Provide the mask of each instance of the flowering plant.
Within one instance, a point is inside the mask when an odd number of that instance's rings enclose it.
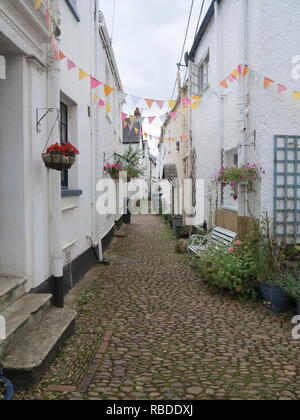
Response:
[[[46,153],[53,154],[61,154],[65,155],[72,154],[79,154],[79,151],[70,143],[68,142],[64,144],[57,144],[59,143],[54,144],[47,148]]]
[[[103,167],[105,173],[109,175],[113,178],[119,178],[119,175],[122,170],[124,171],[126,170],[123,166],[121,162],[117,162],[116,164],[109,164]]]
[[[230,186],[232,191],[231,196],[234,200],[238,200],[238,194],[239,186],[244,186],[244,192],[250,193],[255,191],[254,187],[256,182],[261,179],[262,174],[266,174],[263,168],[259,168],[256,164],[251,164],[247,163],[239,167],[235,166],[223,168],[225,167],[220,168],[213,178],[213,182],[221,185],[223,187]]]

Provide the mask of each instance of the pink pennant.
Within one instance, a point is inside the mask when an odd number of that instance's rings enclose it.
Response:
[[[101,107],[105,106],[105,102],[101,99],[99,99],[98,106]]]
[[[242,65],[238,65],[237,70],[240,75],[242,75]]]
[[[231,73],[228,77],[228,80],[232,83],[236,81],[234,80],[236,80],[232,74]]]
[[[91,89],[93,89],[102,84],[102,82],[101,82],[96,79],[92,77],[90,77],[91,87]]]
[[[161,110],[164,106],[165,102],[166,101],[157,100],[156,103]]]
[[[175,120],[177,116],[177,112],[173,111],[175,112],[170,112],[169,114],[171,117],[172,118]]]
[[[277,91],[279,94],[287,90],[287,87],[283,85],[279,84],[277,86]]]
[[[127,116],[127,114],[122,112],[121,114],[122,122],[124,122],[126,120]]]
[[[183,104],[186,105],[190,105],[191,104],[191,100],[187,98],[183,98],[182,101]]]
[[[149,124],[153,124],[152,123],[155,119],[157,117],[154,116],[152,117],[148,117]]]
[[[78,67],[69,59],[68,58],[67,63],[68,70],[70,70],[76,67]]]

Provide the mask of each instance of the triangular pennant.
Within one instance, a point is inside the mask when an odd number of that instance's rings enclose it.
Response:
[[[95,94],[93,94],[92,98],[94,102],[95,102],[99,101],[100,98]]]
[[[106,97],[110,95],[115,89],[109,86],[104,84],[104,93]]]
[[[160,100],[156,100],[156,103],[161,110],[164,106],[165,102],[165,101]]]
[[[145,99],[145,101],[148,107],[151,108],[154,102],[154,100],[150,99]]]
[[[121,115],[122,122],[123,121],[125,121],[127,117],[127,114],[122,112]]]
[[[105,102],[101,99],[99,99],[98,106],[100,107],[104,107],[105,106]]]
[[[122,102],[126,99],[127,95],[126,93],[119,91],[118,90],[118,95],[121,102]]]
[[[138,128],[134,128],[135,134],[137,135],[138,134],[140,130]]]
[[[79,81],[80,81],[90,76],[90,74],[79,68]]]
[[[140,117],[136,120],[142,125],[143,125],[145,118],[146,117]]]
[[[133,103],[134,107],[135,106],[141,101],[141,97],[136,97],[138,96],[131,95],[131,99]]]
[[[267,89],[270,85],[274,83],[274,81],[270,79],[265,77],[264,80],[264,88]]]
[[[151,116],[153,117],[148,117],[149,124],[153,124],[151,123],[155,120],[156,116]]]
[[[292,97],[293,95],[293,99],[295,100],[300,99],[300,91],[294,91]]]
[[[235,82],[236,78],[234,77],[232,73],[226,78],[232,83]]]
[[[242,75],[242,65],[238,65],[237,70],[239,75]]]
[[[106,107],[106,111],[108,114],[111,110],[112,109],[111,105],[107,104]]]
[[[42,3],[42,0],[36,0],[35,3],[34,7],[36,11],[38,9],[39,9]]]
[[[247,66],[245,66],[243,70],[243,74],[244,78],[248,73],[249,71],[249,67]]]
[[[201,96],[196,95],[192,97],[192,99],[198,102],[201,101],[202,97],[201,99]]]
[[[237,69],[234,69],[232,73],[231,73],[234,78],[237,79],[238,79],[239,75],[239,73]]]
[[[287,90],[287,87],[281,84],[277,84],[277,90],[278,94],[279,94]]]
[[[127,121],[124,120],[123,122],[123,126],[125,129],[128,125]]]
[[[227,89],[228,87],[228,85],[226,79],[224,80],[221,82],[220,81],[220,86],[221,86]]]
[[[91,89],[93,89],[102,84],[103,83],[99,81],[93,77],[90,77]]]
[[[191,108],[194,110],[196,110],[198,107],[200,102],[195,102],[191,104]]]
[[[145,132],[144,135],[147,140],[148,137],[148,133]]]
[[[130,116],[129,119],[130,117],[131,124],[132,124],[136,121],[136,117],[134,116]]]
[[[175,120],[177,116],[177,112],[171,112],[168,114],[172,117],[171,118]]]
[[[174,100],[169,100],[168,102],[170,109],[174,109],[174,108],[176,105],[176,101]]]
[[[67,61],[67,66],[68,70],[70,70],[77,67],[76,64],[69,59]]]
[[[182,101],[183,104],[186,105],[190,105],[191,104],[191,100],[187,98],[183,98]]]
[[[66,58],[67,58],[65,54],[60,50],[59,53],[59,59],[62,60]]]

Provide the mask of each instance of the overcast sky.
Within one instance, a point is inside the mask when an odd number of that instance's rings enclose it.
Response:
[[[171,98],[177,71],[176,64],[179,62],[192,0],[115,0],[115,18],[113,30],[113,46],[125,92],[137,96],[144,98],[168,100]],[[194,0],[194,7],[185,51],[189,50],[192,45],[203,0]],[[100,8],[104,14],[109,33],[112,34],[112,21],[114,0],[100,0]],[[150,134],[159,135],[159,125],[156,121],[150,127],[144,127]],[[162,113],[155,104],[149,112],[143,110],[143,115],[158,115]],[[205,0],[203,16],[212,0]],[[125,112],[132,112],[134,107],[129,104]],[[144,102],[138,105],[143,109],[147,108]],[[181,77],[184,77],[184,70]]]

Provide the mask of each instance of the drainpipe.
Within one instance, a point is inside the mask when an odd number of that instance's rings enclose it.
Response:
[[[241,77],[239,81],[239,92],[238,105],[239,115],[237,123],[240,131],[239,142],[240,147],[239,160],[240,165],[246,164],[247,157],[246,152],[248,120],[247,109],[248,95],[247,88],[248,90],[247,78]],[[239,39],[239,48],[240,64],[243,66],[248,65],[247,30],[247,0],[239,0]],[[238,207],[238,212],[239,216],[247,216],[247,194],[241,192]]]
[[[51,240],[52,273],[54,280],[54,305],[60,308],[64,307],[64,293],[63,270],[62,231],[62,214],[61,191],[61,173],[57,171],[51,170],[49,173],[51,198],[50,196],[51,210],[51,220],[50,224]],[[49,107],[56,108],[60,108],[60,70],[59,61],[54,59],[52,51],[50,54],[51,55],[49,67]],[[55,142],[59,141],[60,135],[59,126],[57,122],[53,131],[51,141]],[[58,0],[52,0],[52,10],[55,16],[60,16],[58,2]],[[52,127],[57,117],[56,111],[52,113],[50,113],[50,127]]]
[[[215,0],[214,3],[215,28],[215,32],[217,49],[217,80],[222,80],[223,76],[223,52],[220,25],[219,4],[217,0]],[[218,98],[218,140],[220,147],[219,151],[220,155],[220,166],[223,166],[224,162],[224,90],[218,83],[218,90],[217,88]]]

